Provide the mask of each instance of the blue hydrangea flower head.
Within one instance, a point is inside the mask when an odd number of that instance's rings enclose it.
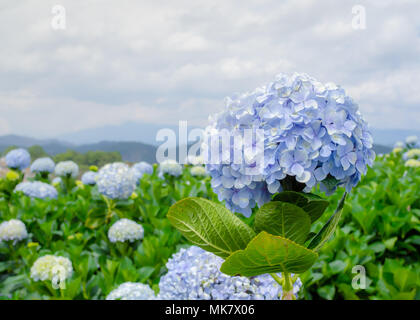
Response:
[[[237,276],[233,277],[224,274],[219,271],[223,260],[219,257],[196,246],[193,246],[187,249],[182,249],[171,257],[166,266],[168,270],[167,274],[161,277],[159,285],[160,291],[157,298],[164,300],[280,300],[282,296],[282,289],[269,274],[266,274],[250,278]],[[293,291],[296,296],[302,285],[300,278],[294,284]]]
[[[22,170],[28,168],[31,162],[31,158],[29,153],[26,149],[18,148],[20,149],[15,149],[8,152],[5,158],[6,163],[9,168],[14,169]]]
[[[286,183],[293,182],[302,186],[303,191],[308,192],[316,185],[320,185],[321,190],[331,193],[339,186],[344,186],[348,192],[360,181],[361,177],[373,163],[375,156],[371,134],[366,123],[358,110],[357,104],[348,96],[343,88],[332,83],[324,84],[305,74],[295,73],[291,75],[280,74],[271,82],[253,91],[227,98],[225,110],[210,119],[210,125],[206,128],[202,150],[212,150],[211,141],[216,137],[220,137],[227,134],[231,139],[227,147],[215,149],[206,155],[206,168],[212,178],[212,186],[221,201],[225,201],[230,210],[249,216],[253,207],[270,201],[271,195],[284,190]],[[252,148],[240,148],[232,141],[237,137],[246,137],[247,130],[253,133],[261,143],[262,147],[252,143]],[[242,160],[238,161],[232,157],[239,150]],[[212,161],[215,155],[224,160],[219,162]],[[258,164],[255,159],[263,159]]]
[[[45,158],[40,158],[35,160],[32,164],[30,169],[31,169],[32,172],[37,173],[50,173],[54,172],[55,167],[55,163],[54,162],[51,158],[47,157],[43,157]]]
[[[55,168],[55,175],[61,177],[70,177],[75,178],[78,176],[79,172],[79,168],[77,164],[75,162],[71,161],[62,161],[57,164]]]
[[[177,161],[170,159],[166,160],[165,160],[160,163],[160,173],[161,175],[166,174],[177,177],[181,175],[182,175],[183,169],[181,165],[177,163]]]
[[[33,198],[45,199],[48,198],[56,199],[58,194],[56,189],[52,186],[46,183],[36,181],[32,182],[23,182],[18,184],[15,188],[15,192],[19,191],[23,192],[26,196]]]
[[[141,162],[134,164],[132,168],[134,176],[138,184],[140,178],[145,174],[145,173],[151,175],[153,172],[153,167],[152,165],[148,163],[143,161],[144,162]]]
[[[98,173],[96,178],[96,182],[99,192],[103,195],[111,199],[128,199],[132,194],[134,190],[136,185],[136,181],[132,170],[126,164],[119,162],[115,162],[117,163],[108,164],[101,168]]]
[[[88,171],[84,173],[81,178],[82,183],[86,185],[94,185],[96,184],[96,180],[97,172],[89,171]]]
[[[148,284],[129,282],[125,282],[117,288],[110,292],[106,299],[107,300],[153,300],[156,298],[153,290],[152,290]]]

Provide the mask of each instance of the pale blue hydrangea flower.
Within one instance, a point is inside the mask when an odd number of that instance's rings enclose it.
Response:
[[[111,199],[125,199],[129,198],[132,194],[134,190],[136,185],[136,181],[132,170],[124,163],[116,162],[117,163],[108,164],[101,168],[98,173],[96,179],[98,190],[101,194]]]
[[[171,257],[167,264],[168,273],[161,277],[159,285],[160,291],[157,299],[168,300],[280,300],[282,296],[282,288],[270,275],[266,274],[250,278],[237,276],[233,277],[224,274],[220,272],[220,267],[223,262],[221,258],[196,246],[193,246],[187,249],[182,249]],[[296,296],[302,285],[300,279],[298,279],[293,286],[293,291]]]
[[[6,163],[9,168],[14,169],[22,170],[28,168],[31,162],[31,158],[29,153],[26,149],[18,148],[20,149],[15,149],[8,152],[5,158]]]
[[[406,137],[405,141],[408,147],[414,147],[418,142],[418,137],[416,136],[410,136]]]
[[[110,241],[114,243],[117,242],[123,242],[127,241],[132,242],[143,239],[144,234],[144,230],[142,226],[134,221],[129,219],[123,218],[114,223],[110,228],[108,232],[108,237]]]
[[[227,98],[225,110],[210,119],[210,125],[206,128],[203,146],[205,150],[211,150],[211,137],[219,137],[223,131],[231,137],[243,137],[247,128],[260,137],[264,147],[259,149],[255,146],[256,156],[250,158],[248,151],[237,147],[232,141],[225,149],[219,148],[219,158],[225,159],[227,153],[227,161],[217,164],[211,162],[215,155],[210,154],[206,168],[212,178],[212,186],[221,201],[225,201],[230,210],[249,216],[256,204],[260,206],[270,200],[272,194],[283,191],[284,182],[291,179],[302,184],[306,193],[319,183],[322,190],[331,193],[340,185],[344,186],[348,192],[360,181],[361,177],[373,163],[375,156],[372,143],[372,136],[355,103],[341,87],[331,83],[323,84],[305,74],[296,74],[290,75],[279,74],[274,81],[249,93]],[[234,163],[233,156],[238,149],[244,159],[239,163]],[[253,159],[264,159],[259,167]],[[251,175],[249,169],[253,169]]]
[[[117,288],[110,292],[106,298],[106,300],[153,300],[156,298],[153,290],[152,290],[148,284],[129,282],[125,282]]]
[[[55,176],[76,178],[78,176],[79,172],[79,168],[77,164],[75,162],[71,161],[62,161],[57,164],[55,168]]]
[[[153,166],[150,164],[146,162],[141,162],[134,164],[132,168],[134,176],[137,182],[138,184],[139,182],[139,180],[145,173],[151,175],[153,172]]]
[[[181,175],[182,175],[183,170],[181,165],[177,163],[177,161],[170,159],[166,160],[165,160],[160,163],[160,173],[161,175],[168,174],[168,175],[177,177]]]
[[[40,158],[35,160],[32,164],[30,169],[31,169],[32,172],[37,173],[50,173],[54,172],[55,167],[55,163],[54,162],[51,158],[47,157],[43,157],[45,158]]]
[[[81,178],[82,183],[86,185],[94,185],[96,184],[96,180],[97,172],[89,171],[88,171],[84,173]]]
[[[0,223],[0,241],[12,241],[15,243],[28,237],[28,235],[25,224],[20,220],[16,219],[11,219],[11,220]]]
[[[46,183],[36,181],[32,182],[25,182],[19,183],[16,187],[14,191],[16,192],[20,191],[22,192],[27,196],[33,198],[37,198],[42,199],[49,198],[56,199],[58,194],[56,189],[52,186]]]

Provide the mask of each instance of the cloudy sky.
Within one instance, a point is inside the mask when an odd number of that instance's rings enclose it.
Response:
[[[18,0],[0,0],[0,134],[12,133],[37,137],[51,137],[84,129],[135,121],[162,125],[175,124],[180,120],[188,120],[195,125],[206,124],[208,115],[222,109],[224,97],[235,92],[247,91],[270,80],[279,72],[306,72],[321,81],[339,83],[356,99],[366,119],[376,128],[395,128],[416,129],[420,127],[420,4],[419,0],[339,0],[240,0],[185,0],[167,1],[91,0]],[[66,15],[66,28],[57,30],[50,24],[56,15],[51,12],[55,4],[63,5]],[[366,29],[354,29],[354,23],[360,26],[352,10],[355,5],[362,5],[366,14]]]

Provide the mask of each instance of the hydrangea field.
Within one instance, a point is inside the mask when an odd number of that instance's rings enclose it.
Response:
[[[272,82],[251,92],[228,99],[224,111],[213,117],[204,134],[211,138],[225,129],[234,137],[249,128],[255,135],[262,134],[263,166],[259,168],[257,159],[244,149],[242,162],[209,163],[202,157],[190,157],[184,166],[171,159],[157,164],[116,162],[81,173],[78,164],[71,161],[55,163],[48,157],[32,160],[25,149],[14,149],[7,154],[5,160],[10,169],[0,182],[0,299],[170,299],[269,299],[420,299],[420,151],[416,137],[409,137],[389,154],[374,156],[371,134],[356,105],[343,89],[333,84],[324,85],[305,75],[291,75],[280,75]],[[223,158],[226,150],[216,149]],[[30,168],[31,175],[25,175],[25,168]]]

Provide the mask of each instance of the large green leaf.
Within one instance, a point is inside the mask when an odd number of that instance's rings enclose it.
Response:
[[[249,243],[245,250],[239,250],[228,257],[222,265],[220,270],[224,273],[231,276],[240,275],[250,277],[268,273],[287,272],[301,274],[310,268],[318,257],[317,253],[281,236],[272,235],[264,231],[262,231]]]
[[[311,220],[308,214],[304,210],[297,206],[290,203],[273,201],[262,206],[256,214],[255,221],[255,227],[257,231],[265,231],[271,234],[281,236],[300,244],[304,243],[310,231],[311,224]]]
[[[322,247],[325,242],[327,242],[334,232],[338,224],[341,217],[342,211],[347,193],[344,194],[338,205],[337,209],[327,222],[309,244],[307,248],[317,251]]]
[[[285,191],[276,195],[273,200],[275,201],[279,201],[294,204],[299,207],[303,209],[310,217],[312,223],[322,216],[322,215],[328,206],[329,202],[316,195],[312,194],[307,194],[298,192],[290,191]]]
[[[186,198],[174,204],[170,209],[167,216],[171,223],[190,241],[194,244],[223,258],[227,257],[232,253],[238,250],[244,249],[249,242],[255,237],[255,232],[247,225],[222,205],[213,202],[202,198]]]

